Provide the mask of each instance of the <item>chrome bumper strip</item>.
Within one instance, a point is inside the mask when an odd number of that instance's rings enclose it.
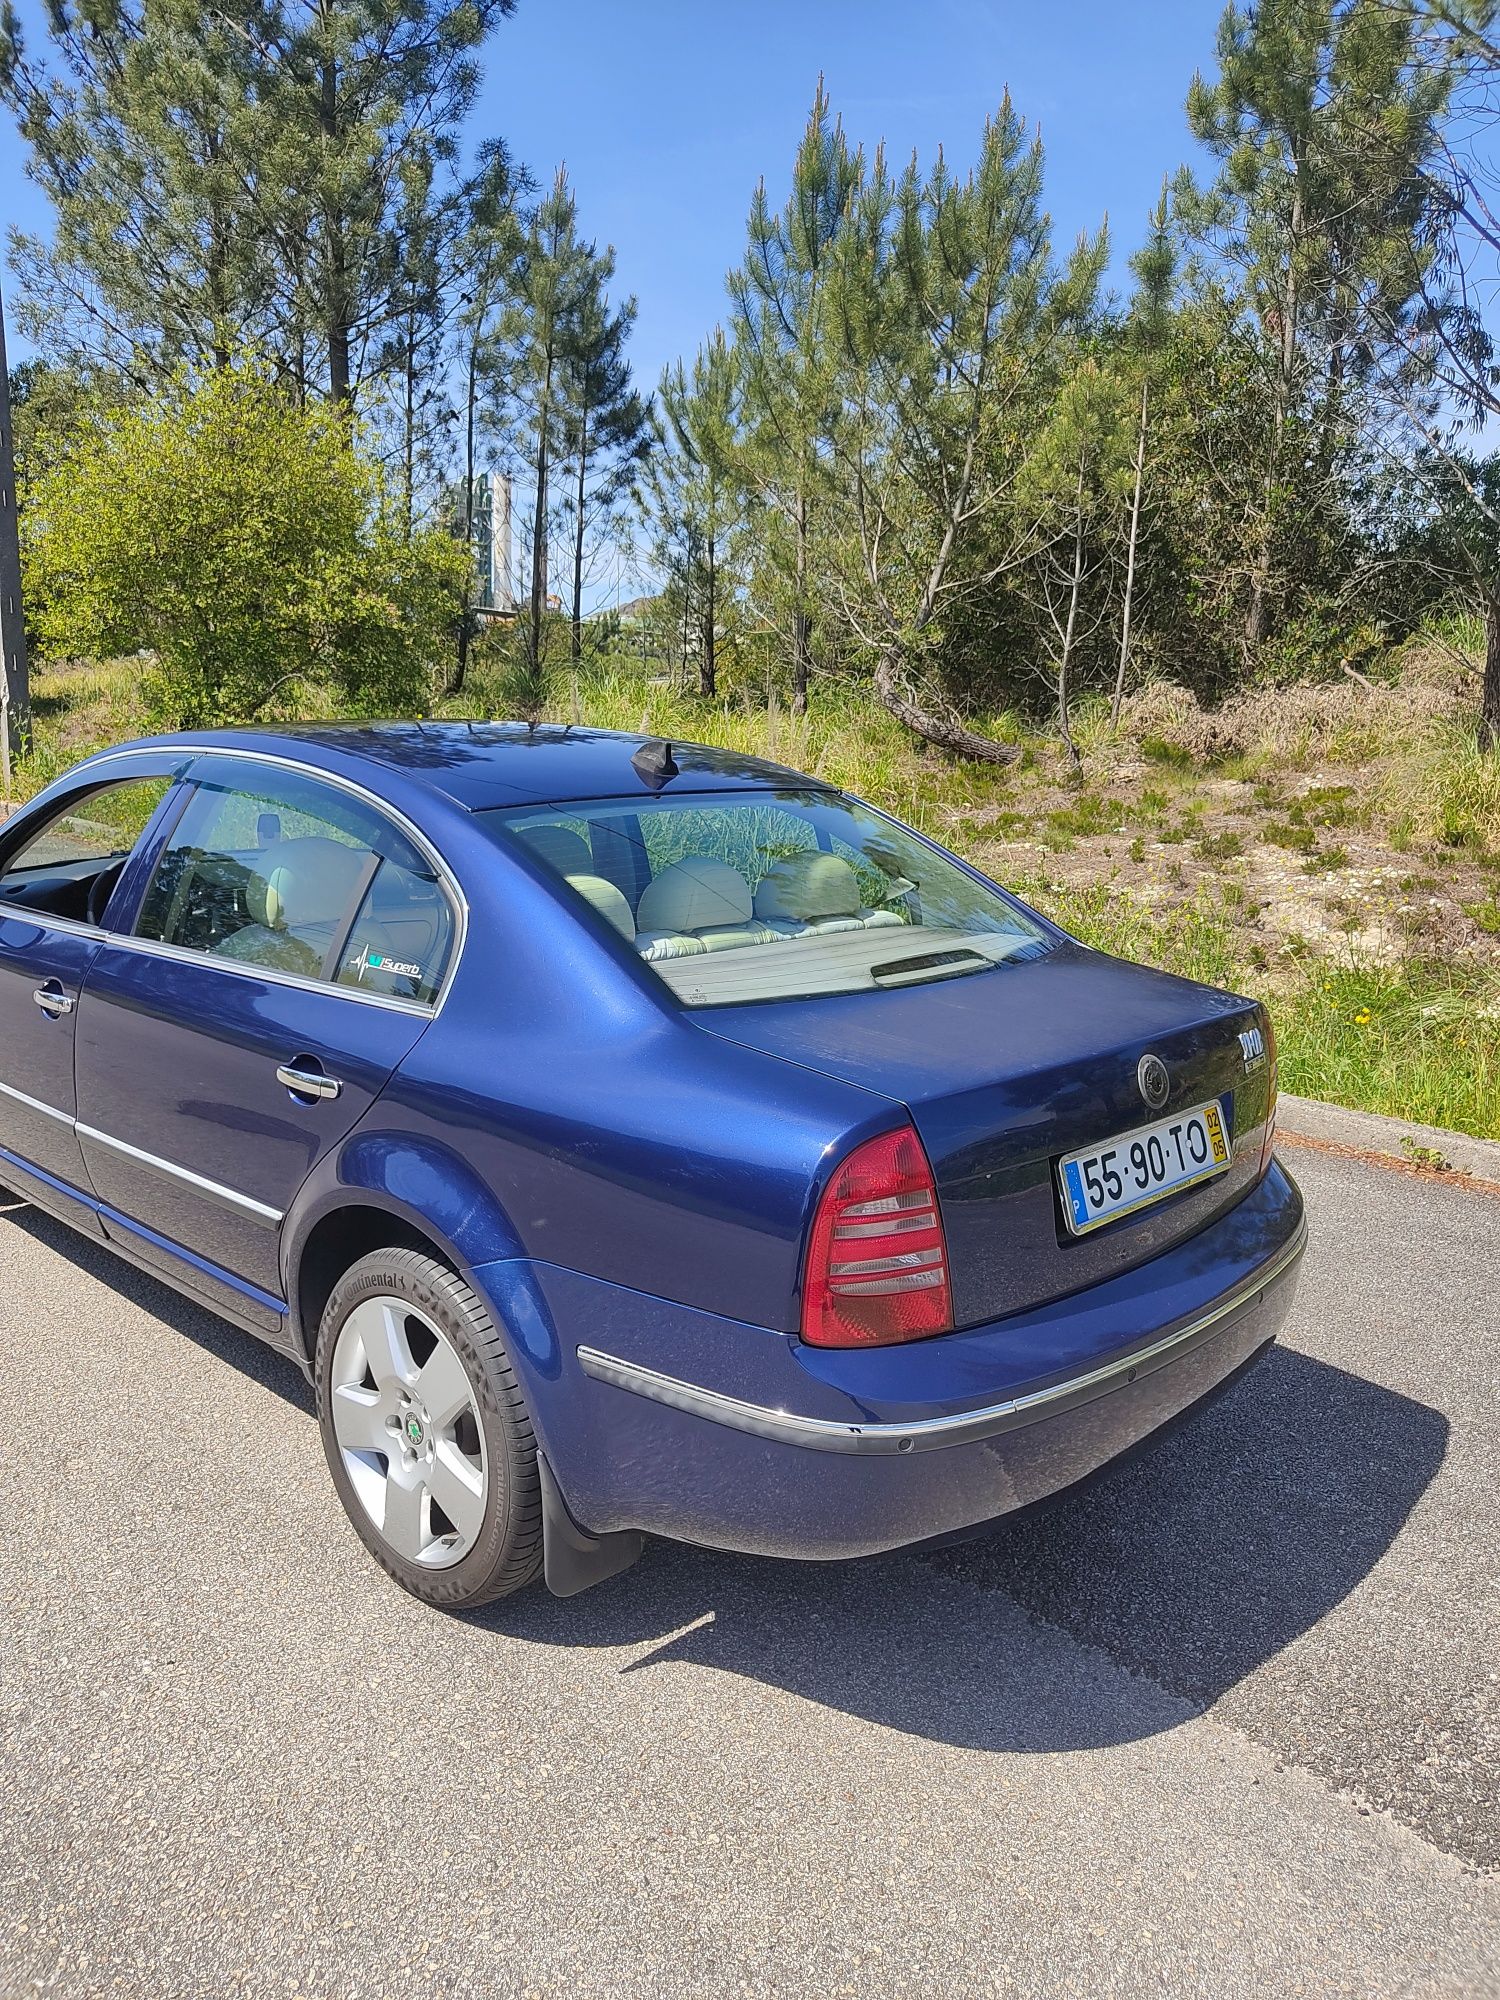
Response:
[[[1210,1337],[1230,1315],[1251,1304],[1295,1263],[1305,1248],[1307,1232],[1304,1220],[1288,1243],[1252,1275],[1199,1316],[1147,1346],[1054,1385],[972,1411],[914,1422],[864,1425],[804,1416],[743,1401],[586,1346],[576,1349],[583,1372],[594,1379],[716,1423],[774,1441],[832,1452],[894,1454],[967,1444],[1022,1427],[1092,1401],[1180,1359]]]

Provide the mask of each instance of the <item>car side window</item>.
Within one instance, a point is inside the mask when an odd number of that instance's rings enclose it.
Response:
[[[413,854],[408,860],[385,856],[370,884],[342,952],[335,976],[339,984],[429,1004],[436,999],[452,947],[454,926],[453,913],[432,869]]]
[[[400,894],[401,877],[425,878],[446,917],[449,907],[430,867],[401,833],[361,801],[315,779],[278,771],[206,777],[195,789],[157,864],[136,924],[136,936],[229,961],[312,979],[334,979],[387,993],[400,990],[377,976],[348,975],[351,931],[357,916],[365,929],[362,948],[380,960],[400,958],[403,967],[417,962],[392,943],[387,953],[373,892],[390,871],[387,903],[418,902]],[[440,962],[429,991],[415,978],[411,997],[429,998],[442,974]]]
[[[116,780],[67,802],[0,865],[0,900],[79,922],[96,920],[123,866],[174,780],[169,775]]]

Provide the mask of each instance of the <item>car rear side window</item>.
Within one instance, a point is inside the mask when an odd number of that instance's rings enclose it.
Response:
[[[393,857],[382,858],[341,953],[335,977],[339,984],[429,1004],[436,999],[453,945],[454,913],[431,868],[414,856],[404,862]]]
[[[242,778],[213,775],[197,784],[160,858],[134,927],[137,936],[224,960],[309,979],[326,979],[388,997],[431,1001],[439,988],[452,942],[452,913],[432,867],[401,832],[354,796],[296,773],[254,772]]]

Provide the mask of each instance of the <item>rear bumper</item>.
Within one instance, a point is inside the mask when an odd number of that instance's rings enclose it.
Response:
[[[735,1551],[817,1559],[861,1556],[963,1531],[1073,1485],[1193,1406],[1273,1339],[1294,1300],[1306,1234],[1300,1195],[1276,1165],[1255,1190],[1207,1230],[1136,1271],[1050,1307],[938,1340],[864,1354],[810,1349],[788,1336],[691,1313],[534,1266],[556,1332],[550,1380],[531,1389],[549,1455],[575,1516],[596,1534],[628,1527]]]

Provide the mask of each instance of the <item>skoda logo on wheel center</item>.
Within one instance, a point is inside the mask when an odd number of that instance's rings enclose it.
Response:
[[[412,1415],[407,1418],[405,1427],[408,1440],[414,1448],[420,1448],[424,1441],[424,1431],[422,1423],[418,1417]]]
[[[1170,1076],[1162,1059],[1153,1053],[1147,1053],[1141,1058],[1137,1072],[1138,1085],[1144,1101],[1152,1109],[1164,1108],[1170,1093]]]

